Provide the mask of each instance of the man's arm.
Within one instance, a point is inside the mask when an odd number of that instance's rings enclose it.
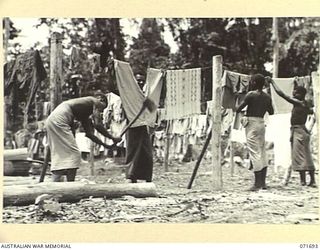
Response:
[[[302,101],[299,100],[295,98],[289,96],[284,93],[277,85],[273,80],[271,77],[266,77],[267,82],[269,82],[273,87],[276,93],[281,97],[287,101],[292,104],[302,104]]]
[[[110,145],[108,145],[100,140],[97,136],[94,135],[94,126],[90,118],[85,121],[81,121],[81,123],[83,127],[85,132],[85,136],[87,137],[95,143],[96,143],[103,146],[109,149],[113,147]]]
[[[271,98],[270,98],[268,110],[267,110],[269,114],[269,115],[273,115],[274,113],[274,109],[272,103]]]
[[[236,106],[236,111],[237,113],[241,112],[244,107],[248,105],[249,92],[245,97],[243,101],[242,102],[237,108]]]

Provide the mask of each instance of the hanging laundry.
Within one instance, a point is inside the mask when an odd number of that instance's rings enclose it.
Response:
[[[288,102],[278,95],[275,91],[273,87],[271,87],[271,94],[272,102],[274,109],[274,113],[277,114],[282,114],[291,112],[292,108],[292,104]],[[294,78],[275,78],[273,79],[277,85],[286,95],[291,96],[294,88]]]
[[[145,99],[145,96],[139,86],[134,76],[131,68],[129,63],[124,62],[116,60],[114,60],[114,65],[117,85],[120,95],[123,107],[126,115],[129,122],[134,119],[139,112],[142,106]],[[136,121],[131,127],[137,127],[147,125],[147,110],[145,110]]]
[[[146,97],[143,92],[140,88],[134,76],[131,68],[129,63],[116,60],[114,60],[114,67],[117,85],[124,110],[129,122],[134,119],[139,112],[141,108]],[[150,69],[148,83],[149,87],[147,95],[158,107],[161,92],[163,72],[159,70],[154,69]],[[147,125],[153,127],[155,122],[156,112],[155,110],[152,114],[146,109],[145,110],[136,121],[132,126],[132,128],[135,127]]]
[[[30,131],[26,129],[20,129],[22,130],[18,130],[14,135],[14,138],[16,142],[17,146],[17,148],[27,147],[30,140],[32,139],[32,135]]]
[[[222,108],[221,113],[221,134],[227,134],[230,129],[233,122],[233,110],[231,109],[226,109]],[[211,124],[212,122],[212,101],[208,101],[207,104],[207,113],[206,111],[207,118]]]
[[[317,72],[312,72],[312,84],[314,100],[314,107],[316,111],[319,111],[319,107],[320,93],[320,82],[319,73]],[[316,119],[317,125],[316,127],[320,128],[319,123],[319,117]],[[319,130],[318,131],[319,133]]]
[[[295,78],[295,80],[298,86],[300,86],[305,87],[310,86],[311,82],[311,77],[309,76],[302,76],[304,77],[299,77]]]
[[[178,120],[173,120],[172,125],[172,129],[171,133],[174,134],[183,135],[187,132],[188,126],[189,125],[188,122],[190,120],[186,119],[180,119]]]
[[[201,71],[201,102],[203,103],[212,99],[212,69],[211,67],[209,68],[202,68]]]
[[[179,70],[168,70],[166,76],[166,87],[167,89],[165,105],[167,119],[178,119],[192,115],[201,113],[200,107],[201,89],[201,71],[200,67],[195,69]]]
[[[81,60],[80,59],[80,52],[77,48],[73,46],[71,50],[70,59],[70,63],[69,68],[72,69],[78,66]]]
[[[146,96],[154,102],[157,106],[158,107],[159,106],[160,98],[161,93],[163,85],[163,76],[164,72],[161,70],[149,68],[147,71],[146,85]],[[154,127],[157,117],[157,110],[153,110],[148,117],[148,124],[150,127]]]
[[[123,109],[120,97],[119,96],[115,94],[110,92],[110,93],[106,94],[108,103],[108,106],[104,109],[103,114],[103,124],[110,129],[109,130],[109,131],[111,135],[115,136],[119,136],[124,129],[127,123],[126,119],[125,118]],[[118,147],[124,147],[125,143],[125,135],[122,136],[122,141],[117,144]],[[111,139],[105,138],[107,144],[111,144],[113,143]]]
[[[305,98],[308,102],[309,101],[312,106],[314,105],[314,94],[312,82],[312,78],[309,76],[306,76],[302,77],[298,77],[295,79],[298,86],[302,86],[306,88],[307,92]]]
[[[222,106],[227,109],[231,108],[231,109],[235,110],[237,102],[237,100],[240,96],[243,98],[245,94],[249,91],[249,88],[251,76],[237,73],[225,70],[222,79]]]
[[[195,135],[199,138],[201,138],[205,136],[206,136],[208,126],[207,122],[208,120],[206,115],[199,115],[198,118],[198,124],[197,126]]]
[[[166,117],[165,116],[165,109],[163,108],[158,108],[157,111],[157,123],[160,124],[162,120],[163,121],[164,121]]]
[[[106,93],[108,104],[108,106],[104,109],[103,114],[103,123],[106,124],[110,123],[112,121],[118,122],[119,123],[125,120],[123,109],[121,101],[121,98],[117,95],[111,92],[107,94]]]
[[[291,156],[290,133],[290,121],[291,113],[284,113],[282,114],[276,114],[269,117],[269,123],[266,130],[266,141],[274,142],[274,165],[276,168],[280,166],[284,168],[288,168],[291,163]]]
[[[8,67],[8,70],[12,70],[4,75],[8,77],[5,81],[4,92],[5,96],[10,94],[13,84],[17,84],[21,91],[28,92],[27,96],[28,96],[27,102],[25,108],[25,113],[30,113],[31,109],[31,105],[35,97],[37,91],[40,84],[47,76],[45,69],[38,50],[30,50],[25,53],[18,56],[15,62],[13,67]]]
[[[49,115],[50,113],[50,102],[44,102],[43,105],[43,115],[46,119]]]
[[[163,161],[165,157],[165,132],[163,131],[155,131],[154,141],[153,145],[155,157],[158,160]]]
[[[227,71],[224,71],[222,79],[222,107],[226,108],[230,108],[235,109],[235,105],[236,97],[234,93],[236,92],[236,90],[234,86],[236,86],[236,82],[240,81],[238,77],[234,79],[232,78],[230,79],[228,76]],[[231,80],[231,79],[235,81],[234,85],[233,83]]]

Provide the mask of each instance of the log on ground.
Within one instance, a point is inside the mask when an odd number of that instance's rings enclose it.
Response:
[[[4,186],[3,193],[3,202],[4,206],[14,206],[34,204],[35,200],[39,195],[46,194],[55,195],[60,202],[76,202],[82,199],[92,197],[118,198],[127,195],[138,198],[151,197],[157,197],[156,186],[152,183],[138,183],[130,184],[132,183],[118,184],[91,184],[79,182],[51,182],[49,183],[40,183],[32,185],[20,185],[13,188],[10,186]]]
[[[31,164],[31,163],[25,160],[11,160],[9,161],[5,160],[3,166],[3,170],[4,176],[27,176],[29,175],[29,171],[32,165]]]
[[[4,155],[4,160],[10,161],[13,160],[27,160],[28,154],[28,148],[19,148],[17,149],[5,149],[4,152],[3,157]]]

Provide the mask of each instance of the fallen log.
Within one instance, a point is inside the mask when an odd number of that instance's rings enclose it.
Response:
[[[4,160],[3,168],[3,172],[4,176],[27,176],[29,175],[29,171],[32,165],[31,163],[26,160],[9,160],[11,161]]]
[[[24,181],[15,181],[17,182],[10,181],[6,181],[2,184],[5,186],[10,186],[25,185],[32,185],[37,183],[39,181],[35,180],[32,181],[31,179],[30,181],[26,180]]]
[[[152,183],[142,183],[108,184],[91,184],[79,182],[51,182],[47,183],[40,183],[32,185],[23,185],[12,188],[12,186],[4,186],[3,193],[3,202],[4,206],[17,206],[34,204],[35,200],[39,195],[46,194],[56,195],[58,202],[76,202],[82,199],[92,197],[97,197],[116,198],[128,195],[138,198],[151,197],[157,197],[156,186]]]
[[[40,182],[39,181],[38,179],[31,179],[29,180],[24,180],[10,181],[12,180],[8,181],[3,181],[3,186],[15,186],[19,185],[17,186],[26,185],[33,185]],[[52,182],[51,179],[49,179],[44,182]]]
[[[19,148],[17,149],[5,149],[4,152],[3,157],[4,155],[4,160],[10,161],[13,160],[27,160],[28,156],[28,148]]]

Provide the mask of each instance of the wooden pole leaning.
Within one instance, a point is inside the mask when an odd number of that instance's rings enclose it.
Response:
[[[222,67],[222,56],[218,55],[213,57],[212,62],[212,148],[212,171],[213,169],[212,178],[213,183],[212,186],[213,190],[222,190],[222,178],[221,155],[221,99],[221,89]]]
[[[212,137],[212,131],[210,131],[205,142],[204,147],[203,147],[201,152],[198,158],[192,174],[191,178],[187,187],[189,189],[193,188],[192,187],[193,182],[196,176],[198,169],[203,158],[207,149],[209,144]]]

